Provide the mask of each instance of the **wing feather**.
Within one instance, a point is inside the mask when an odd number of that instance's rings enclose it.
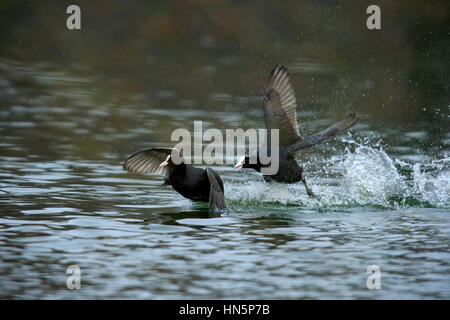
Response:
[[[226,207],[224,196],[224,190],[223,183],[220,177],[214,170],[210,168],[206,168],[206,170],[210,184],[210,189],[209,204],[210,208],[212,208],[216,207],[220,210],[225,209]]]
[[[297,142],[287,148],[288,154],[292,154],[297,151],[303,149],[310,147],[328,140],[337,135],[343,132],[353,126],[357,122],[358,118],[355,113],[351,113],[345,118],[339,122],[335,123],[326,129],[316,134],[309,136],[303,140]]]
[[[162,175],[164,176],[168,176],[171,170],[170,166],[160,167],[160,164],[166,160],[167,156],[171,154],[174,148],[148,148],[146,149],[140,150],[134,153],[127,158],[123,165],[123,169],[127,171],[132,173],[147,174],[149,173]]]
[[[279,129],[280,146],[285,146],[290,145],[301,140],[298,127],[296,110],[297,106],[295,92],[291,84],[288,72],[286,67],[279,65],[274,68],[271,74],[268,87],[265,94],[264,101],[264,113],[265,125],[267,129]]]

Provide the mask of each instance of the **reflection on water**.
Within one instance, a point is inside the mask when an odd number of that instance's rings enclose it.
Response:
[[[302,185],[267,184],[253,171],[234,172],[232,167],[215,167],[224,179],[228,209],[221,213],[208,211],[207,205],[193,203],[162,184],[161,177],[129,175],[121,171],[121,163],[129,152],[150,143],[168,145],[171,128],[192,126],[193,120],[201,119],[211,127],[226,128],[236,122],[259,128],[261,120],[253,115],[251,100],[229,99],[240,102],[233,107],[244,106],[241,113],[207,113],[187,108],[143,108],[139,99],[122,103],[112,96],[102,102],[94,84],[103,79],[80,78],[69,73],[52,71],[50,66],[26,66],[10,60],[1,60],[0,67],[4,76],[0,90],[6,105],[1,109],[0,180],[0,288],[4,298],[383,298],[449,298],[449,245],[450,171],[448,153],[449,132],[438,145],[430,146],[428,126],[415,127],[414,131],[388,127],[382,130],[363,120],[348,134],[298,156],[317,198],[308,198]],[[74,292],[66,289],[66,267],[77,264],[82,271],[82,289]],[[380,265],[382,272],[382,290],[366,289],[367,267],[373,264]],[[301,113],[305,131],[323,127],[332,121],[310,111]],[[397,140],[391,145],[384,141]],[[163,93],[158,99],[167,99]]]

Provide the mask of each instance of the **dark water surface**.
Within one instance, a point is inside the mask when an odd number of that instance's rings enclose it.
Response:
[[[407,36],[392,38],[403,26],[385,31],[375,42],[365,36],[358,42],[366,49],[339,50],[354,34],[335,11],[311,1],[308,13],[327,16],[343,25],[335,38],[311,20],[289,19],[286,10],[278,11],[278,19],[263,20],[273,8],[242,3],[238,5],[237,15],[252,12],[264,22],[238,20],[230,32],[224,19],[217,28],[200,28],[207,23],[199,19],[199,30],[171,33],[170,20],[161,13],[161,38],[154,36],[151,22],[125,43],[121,40],[120,19],[112,27],[117,38],[100,37],[104,30],[95,29],[92,15],[85,13],[90,32],[82,41],[87,47],[64,51],[58,41],[73,41],[54,36],[65,30],[51,31],[48,40],[32,10],[42,10],[38,21],[47,24],[45,8],[21,5],[2,11],[3,23],[8,25],[12,35],[2,35],[0,70],[0,298],[61,299],[100,298],[176,299],[185,298],[279,299],[326,298],[349,299],[450,298],[450,143],[447,58],[435,48],[449,48],[439,37],[424,42],[428,51],[413,36],[427,33],[410,21]],[[177,128],[193,129],[193,120],[202,120],[204,128],[262,128],[261,88],[274,63],[284,63],[290,69],[299,102],[300,133],[305,135],[324,128],[352,110],[362,117],[349,133],[298,155],[316,198],[308,198],[302,185],[267,184],[253,171],[234,172],[232,166],[214,166],[224,180],[228,208],[222,212],[210,212],[205,204],[190,202],[162,183],[162,177],[129,175],[120,168],[127,155],[144,146],[171,146],[170,133]],[[66,268],[72,264],[81,267],[81,290],[66,289]],[[370,264],[381,268],[381,290],[369,290],[366,284]],[[366,64],[356,52],[360,50],[378,57]],[[309,23],[309,28],[286,35],[296,23]],[[28,18],[24,29],[11,22],[22,14]],[[430,30],[439,30],[440,16],[434,12],[436,24]],[[36,31],[41,44],[35,44],[32,31]],[[94,38],[103,43],[103,47],[88,42]],[[430,61],[421,60],[427,51]],[[233,38],[237,29],[242,38]]]

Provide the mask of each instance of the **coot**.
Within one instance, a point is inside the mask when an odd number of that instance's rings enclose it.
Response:
[[[211,168],[201,169],[185,163],[175,164],[172,160],[172,155],[173,148],[158,148],[149,148],[138,151],[129,156],[123,165],[123,169],[129,172],[143,174],[151,173],[163,175],[166,183],[170,184],[176,191],[185,197],[192,200],[197,201],[209,202],[209,207],[212,208],[216,207],[220,210],[226,208],[224,197],[224,188],[223,183],[219,175]]]
[[[302,149],[310,147],[325,141],[346,130],[354,125],[358,119],[354,112],[341,121],[316,134],[303,138],[300,136],[297,123],[296,106],[297,108],[295,93],[291,84],[288,72],[286,66],[278,65],[273,70],[270,77],[269,84],[264,97],[264,114],[265,126],[270,133],[270,129],[279,129],[279,167],[278,172],[274,175],[264,175],[265,181],[275,181],[285,183],[293,183],[302,181],[308,195],[313,196],[314,194],[308,186],[305,178],[303,175],[303,168],[299,166],[294,158],[296,152]],[[251,168],[259,172],[264,165],[260,163],[259,154],[256,154],[256,164],[251,164],[248,156],[241,158],[235,167],[237,171],[243,168]],[[270,144],[267,149],[270,150]]]

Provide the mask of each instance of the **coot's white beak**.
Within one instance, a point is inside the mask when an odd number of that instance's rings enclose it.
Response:
[[[159,166],[160,167],[164,167],[168,165],[168,161],[166,161],[162,162]]]
[[[168,161],[170,159],[170,155],[168,155],[165,161],[164,161],[158,166],[160,167],[164,167],[168,165],[169,164]]]
[[[242,168],[245,160],[245,159],[244,155],[243,157],[241,157],[239,161],[235,166],[235,170],[238,171]]]

